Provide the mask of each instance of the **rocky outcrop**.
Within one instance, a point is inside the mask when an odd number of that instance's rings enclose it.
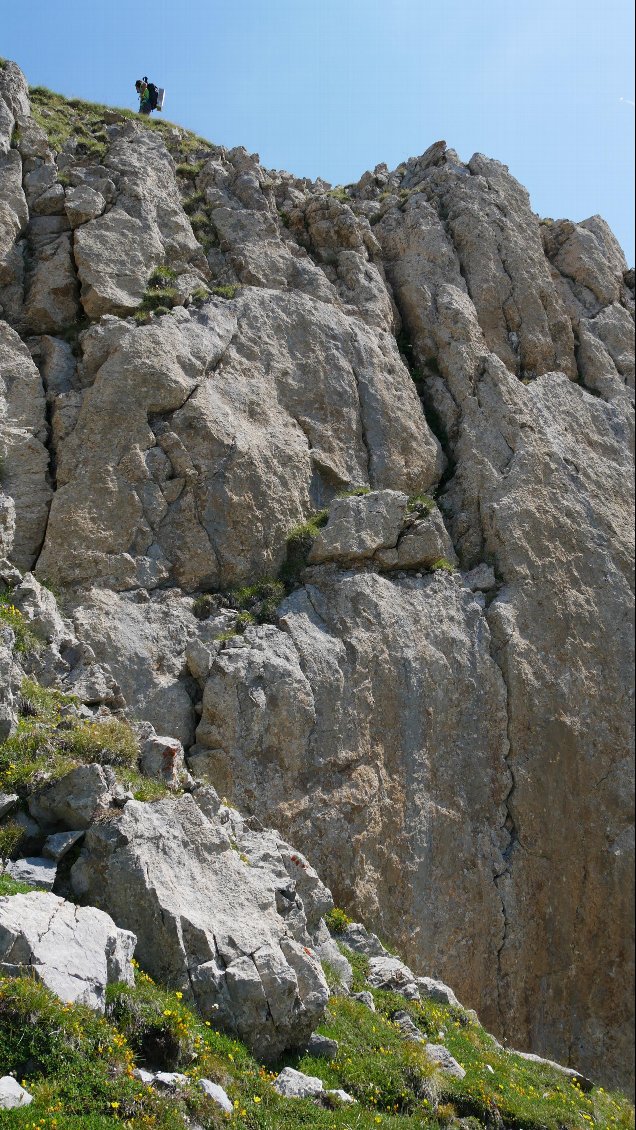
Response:
[[[136,939],[132,933],[118,928],[108,915],[93,907],[78,907],[50,893],[33,893],[0,898],[0,971],[3,976],[16,976],[28,973],[44,983],[66,1002],[84,1004],[100,1012],[104,1011],[106,985],[113,983],[133,984],[133,968],[131,961]]]
[[[127,709],[184,746],[190,771],[309,852],[341,902],[398,944],[412,966],[453,985],[500,1036],[623,1083],[631,1071],[631,809],[631,503],[634,279],[604,221],[540,221],[506,166],[478,154],[465,164],[443,141],[392,171],[382,165],[345,190],[263,169],[256,155],[209,146],[179,154],[180,131],[104,119],[98,156],[70,137],[58,154],[29,113],[27,86],[15,65],[0,68],[0,447],[4,465],[0,510],[0,556],[63,591],[71,620],[54,627],[31,578],[19,600],[45,648],[31,668],[47,684],[75,688],[84,703]],[[239,624],[228,589],[274,577],[289,558],[290,537],[314,541],[296,572],[286,569],[286,598],[261,627]],[[133,874],[129,805],[87,833],[83,879],[116,900],[90,839]],[[203,623],[193,615],[190,594],[215,593],[228,610]],[[171,975],[206,963],[188,941],[173,944]],[[285,955],[289,1004],[307,1012],[299,972]],[[159,910],[140,880],[140,938]],[[4,730],[15,724],[15,689],[0,693]],[[317,537],[302,524],[325,507],[330,512]],[[214,953],[207,922],[191,927],[205,952]],[[279,960],[279,923],[267,942]]]
[[[82,853],[71,874],[75,892],[110,913],[119,924],[136,932],[139,961],[156,979],[178,990],[198,1006],[203,1015],[238,1035],[261,1057],[272,1061],[286,1048],[303,1046],[322,1015],[329,994],[319,962],[310,949],[309,922],[331,905],[331,898],[307,863],[274,837],[236,839],[230,822],[227,831],[212,807],[205,816],[191,796],[149,804],[129,801],[120,816],[100,821],[87,832]]]

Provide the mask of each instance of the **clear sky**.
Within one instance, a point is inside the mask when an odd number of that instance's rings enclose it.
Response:
[[[259,154],[264,165],[342,185],[384,160],[391,168],[442,138],[466,160],[477,150],[502,161],[529,190],[534,209],[543,216],[581,220],[597,212],[607,219],[634,265],[634,103],[633,6],[631,0],[148,0],[134,4],[126,0],[0,0],[0,55],[18,62],[32,85],[44,85],[70,96],[136,108],[134,80],[144,74],[167,89],[165,116],[228,148],[240,144]]]

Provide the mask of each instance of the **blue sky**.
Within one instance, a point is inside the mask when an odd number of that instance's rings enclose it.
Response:
[[[17,61],[33,85],[44,85],[71,96],[135,108],[134,79],[145,73],[167,90],[165,116],[228,148],[240,144],[259,154],[264,165],[312,177],[321,176],[335,184],[350,182],[383,160],[393,167],[443,137],[466,160],[477,150],[503,161],[530,192],[533,208],[542,215],[580,220],[598,212],[609,221],[633,266],[634,99],[633,10],[631,0],[297,0],[153,0],[131,5],[129,1],[51,0],[0,0],[0,55]]]

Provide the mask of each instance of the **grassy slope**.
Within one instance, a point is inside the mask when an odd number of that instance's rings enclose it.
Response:
[[[587,1096],[556,1071],[531,1064],[497,1048],[491,1037],[460,1010],[429,1003],[407,1003],[394,993],[374,992],[377,1013],[344,996],[333,995],[321,1032],[339,1041],[339,1055],[331,1062],[307,1056],[288,1056],[285,1062],[322,1079],[327,1087],[345,1089],[357,1099],[356,1106],[319,1107],[309,1100],[284,1100],[272,1088],[274,1073],[256,1061],[242,1044],[216,1031],[188,1008],[179,994],[163,991],[138,969],[135,989],[122,986],[110,988],[107,1020],[80,1006],[65,1006],[33,979],[0,980],[0,1066],[24,1081],[36,1101],[22,1111],[0,1112],[0,1126],[31,1130],[111,1130],[122,1125],[131,1129],[184,1130],[191,1118],[207,1130],[230,1124],[241,1130],[293,1130],[303,1127],[325,1130],[438,1128],[458,1124],[458,1117],[476,1117],[475,1125],[517,1127],[529,1130],[583,1130],[589,1126],[633,1128],[633,1112],[624,1098],[596,1089]],[[432,1072],[419,1045],[405,1041],[389,1015],[405,1007],[423,1032],[438,1042],[439,1036],[467,1071],[464,1081],[450,1080]],[[133,1078],[134,1062],[185,1072],[190,1081],[178,1099],[157,1094]],[[234,1115],[226,1116],[200,1093],[195,1080],[207,1077],[224,1086],[234,1104]]]

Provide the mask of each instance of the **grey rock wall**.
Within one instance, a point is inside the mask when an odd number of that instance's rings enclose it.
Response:
[[[382,165],[345,190],[267,170],[246,150],[201,146],[187,178],[178,172],[179,130],[152,132],[130,122],[105,122],[106,150],[98,160],[71,139],[58,154],[29,113],[27,84],[12,64],[0,69],[0,446],[3,458],[0,540],[3,555],[63,591],[79,647],[130,709],[188,746],[190,770],[310,852],[338,900],[399,945],[414,967],[451,984],[501,1037],[623,1084],[631,1074],[632,900],[632,482],[634,276],[603,219],[540,221],[506,166],[477,154],[466,164],[441,141],[392,172]],[[200,624],[191,613],[191,594],[226,589],[277,574],[291,529],[353,488],[372,488],[368,501],[337,499],[306,570],[270,625],[220,640],[233,618]],[[157,266],[170,273],[172,313],[145,318],[139,308]],[[393,502],[433,493],[438,507],[413,519]],[[435,555],[460,570],[431,572]]]

